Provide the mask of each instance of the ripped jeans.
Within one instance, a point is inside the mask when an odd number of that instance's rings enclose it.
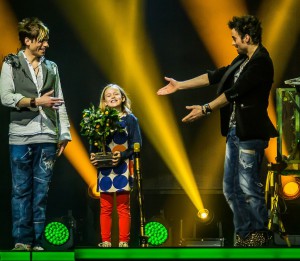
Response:
[[[52,177],[54,164],[56,160],[56,154],[57,144],[53,143],[37,143],[39,144],[17,145],[10,145],[10,158],[12,177],[12,198],[11,202],[12,206],[12,235],[15,243],[21,243],[36,246],[41,246],[43,233],[46,219],[46,208],[49,186]]]
[[[244,238],[252,232],[266,230],[268,219],[268,213],[264,197],[264,186],[261,181],[260,172],[265,150],[268,146],[268,141],[255,139],[256,140],[240,141],[235,132],[235,128],[231,128],[227,136],[223,183],[223,193],[233,213],[233,220],[235,231],[235,233]]]

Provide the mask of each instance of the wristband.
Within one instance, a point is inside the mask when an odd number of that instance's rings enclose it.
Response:
[[[206,115],[208,115],[212,113],[212,110],[209,104],[204,104],[202,107],[202,112]]]
[[[31,98],[30,101],[30,107],[32,108],[36,108],[37,106],[36,107],[36,102],[35,98]]]

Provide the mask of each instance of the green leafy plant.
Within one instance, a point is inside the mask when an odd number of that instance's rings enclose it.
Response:
[[[83,114],[82,119],[80,123],[81,129],[81,135],[86,136],[90,144],[96,147],[101,150],[106,155],[106,149],[105,149],[107,137],[112,136],[116,131],[121,132],[125,130],[120,126],[120,121],[119,113],[116,109],[108,107],[103,111],[91,104],[89,108],[83,110]]]

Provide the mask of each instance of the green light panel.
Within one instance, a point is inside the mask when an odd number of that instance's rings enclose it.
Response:
[[[57,246],[65,244],[68,240],[70,236],[68,228],[62,223],[60,222],[51,222],[45,227],[44,236],[45,234],[45,239],[50,243]]]
[[[168,231],[166,227],[162,224],[158,222],[154,222],[148,222],[145,226],[145,234],[149,237],[148,241],[149,245],[156,246],[162,245],[167,239],[168,237]]]

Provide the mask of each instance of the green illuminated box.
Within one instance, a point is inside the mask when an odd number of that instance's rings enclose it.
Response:
[[[292,168],[296,170],[300,170],[297,165],[300,165],[300,115],[299,117],[300,109],[300,94],[298,88],[277,88],[276,91],[276,101],[277,123],[277,127],[279,134],[277,141],[277,160],[279,161],[283,160],[288,164],[293,164]]]

